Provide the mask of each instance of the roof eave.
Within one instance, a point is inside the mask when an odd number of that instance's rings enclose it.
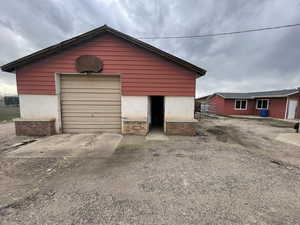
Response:
[[[36,60],[41,59],[60,51],[69,48],[94,37],[99,35],[104,32],[107,27],[105,24],[104,26],[95,29],[86,33],[77,36],[59,43],[40,50],[33,53],[1,66],[1,69],[6,72],[11,72],[17,68],[17,67],[21,67],[32,62]],[[43,57],[39,55],[44,54]],[[68,43],[72,43],[68,45],[67,46]],[[29,62],[26,61],[31,61]]]
[[[215,96],[219,96],[225,99],[226,99],[225,96],[224,96],[219,93],[215,93],[211,96],[217,95]]]

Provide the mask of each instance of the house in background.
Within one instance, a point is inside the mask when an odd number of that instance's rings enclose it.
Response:
[[[296,119],[300,118],[299,102],[300,98],[299,91],[298,89],[288,89],[286,90],[280,90],[259,92],[241,93],[236,93],[220,92],[212,94],[213,95],[203,97],[195,100],[203,102],[200,104],[206,105],[205,107],[201,106],[201,108],[206,108],[209,112],[221,115],[260,115],[260,110],[268,110],[268,116],[275,118],[286,119]]]
[[[208,96],[204,96],[200,98],[196,98],[195,101],[195,112],[209,112],[209,99],[212,96],[210,95],[206,95]],[[211,111],[212,109],[212,108],[210,109]]]
[[[195,87],[196,78],[204,75],[206,71],[201,68],[123,33],[122,33],[105,25],[96,29],[42,50],[7,64],[1,67],[3,71],[16,73],[17,87],[19,97],[21,118],[15,122],[17,135],[49,135],[55,133],[78,133],[111,132],[146,135],[152,127],[157,127],[169,134],[191,135],[195,133],[194,107]]]

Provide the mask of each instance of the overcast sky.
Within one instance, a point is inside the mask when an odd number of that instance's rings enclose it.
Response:
[[[43,48],[105,24],[135,37],[192,35],[223,32],[296,23],[300,23],[300,0],[294,0],[177,0],[159,0],[145,1],[123,0],[117,1],[101,0],[49,0],[45,1],[37,0],[11,0],[1,2],[0,27],[0,65],[4,64]],[[292,88],[300,86],[300,27],[295,28],[242,34],[231,36],[196,39],[186,39],[146,40],[151,44],[207,70],[207,76],[197,79],[197,97],[219,91],[235,91],[240,92]],[[12,94],[16,93],[15,78],[13,74],[0,72],[0,93]]]

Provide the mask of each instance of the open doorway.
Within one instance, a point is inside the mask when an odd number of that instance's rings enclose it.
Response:
[[[163,130],[164,124],[164,96],[152,96],[150,97],[150,101],[151,107],[150,105],[151,113],[151,126],[150,128],[151,130],[156,129]]]

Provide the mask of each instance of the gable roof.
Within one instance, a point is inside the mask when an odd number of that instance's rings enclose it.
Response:
[[[218,95],[226,99],[251,99],[269,97],[286,97],[293,94],[299,93],[299,90],[297,89],[285,89],[283,90],[277,90],[271,91],[257,92],[239,93],[220,92],[215,93],[215,95]]]
[[[21,67],[27,64],[29,64],[38,60],[59,52],[87,41],[104,34],[111,34],[129,42],[133,44],[156,54],[187,69],[188,70],[194,72],[199,76],[205,76],[206,70],[196,66],[182,59],[170,54],[155,47],[121,32],[114,29],[106,25],[100,27],[80,35],[70,39],[64,41],[44,49],[38,51],[34,53],[11,62],[5,65],[1,66],[2,71],[10,72],[14,71],[16,68]]]
[[[198,101],[202,101],[207,100],[212,97],[212,94],[208,95],[202,97],[199,97],[194,100]]]

